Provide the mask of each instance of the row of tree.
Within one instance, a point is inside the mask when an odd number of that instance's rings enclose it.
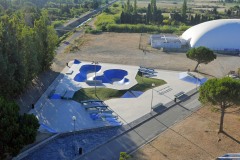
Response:
[[[46,11],[41,11],[43,12],[35,13],[36,17],[31,17],[21,12],[16,13],[10,16],[6,15],[1,17],[0,30],[0,71],[0,96],[7,97],[13,97],[17,95],[41,72],[49,68],[55,55],[55,48],[58,41],[57,35],[54,29],[51,25]]]
[[[151,3],[149,3],[147,8],[145,8],[141,9],[137,8],[137,2],[138,1],[134,0],[134,4],[133,7],[130,3],[130,0],[127,0],[127,3],[123,5],[123,10],[120,16],[120,23],[123,24],[158,24],[156,25],[162,24],[163,20],[162,11],[156,7],[156,0],[151,0]],[[203,14],[198,14],[192,15],[187,13],[187,2],[188,1],[184,0],[181,10],[181,13],[177,12],[171,12],[170,15],[170,22],[177,22],[175,23],[171,23],[175,25],[180,22],[180,23],[191,24],[191,25],[196,24],[210,20],[221,18],[216,14],[215,13],[213,17],[209,15],[207,16]]]
[[[141,14],[137,13],[137,0],[134,0],[134,4],[133,7],[130,3],[130,0],[127,0],[127,3],[123,5],[123,10],[120,17],[120,23],[124,24],[139,24],[137,23],[144,24],[161,24],[163,20],[163,18],[162,13],[160,9],[157,9],[156,2],[156,0],[151,0],[151,3],[148,4],[148,6],[147,10],[145,14]]]

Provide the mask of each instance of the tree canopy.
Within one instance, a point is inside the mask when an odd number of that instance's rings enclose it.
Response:
[[[38,127],[39,129],[39,124],[37,118],[33,115],[29,115],[25,114],[21,116],[20,114],[19,116],[19,108],[16,103],[12,102],[10,102],[0,97],[0,159],[2,159],[9,155],[14,156],[18,154],[20,150],[23,146],[34,142],[37,132]]]
[[[147,14],[139,14],[139,9],[137,6],[137,0],[134,0],[133,7],[132,4],[131,5],[130,0],[127,0],[126,4],[124,4],[124,8],[121,14],[120,19],[120,23],[123,24],[160,24],[162,23],[163,19],[162,11],[161,10],[157,8],[156,1],[157,0],[151,0],[151,3],[149,3],[147,8],[143,11]]]
[[[200,102],[204,104],[209,103],[209,104],[219,106],[221,113],[220,125],[219,129],[219,133],[222,132],[223,132],[223,123],[225,110],[230,107],[234,105],[239,105],[240,103],[240,80],[237,80],[227,77],[220,79],[211,79],[207,81],[204,85],[200,87],[200,91],[199,89],[200,94],[199,98]]]
[[[215,59],[216,59],[216,55],[213,52],[213,51],[205,47],[201,46],[197,48],[193,48],[188,51],[186,55],[187,57],[188,58],[193,60],[197,62],[197,64],[194,70],[195,71],[196,71],[198,66],[202,63],[207,64]]]
[[[19,94],[27,85],[30,82],[41,72],[49,68],[52,62],[55,53],[55,49],[58,39],[57,35],[54,29],[50,24],[50,20],[48,19],[48,15],[46,11],[36,11],[30,19],[28,14],[19,11],[11,15],[5,15],[1,17],[0,28],[0,63],[1,61],[0,70],[1,70],[0,75],[0,96],[7,97],[13,97]]]

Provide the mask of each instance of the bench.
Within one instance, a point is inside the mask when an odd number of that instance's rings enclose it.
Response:
[[[89,103],[100,102],[104,102],[102,100],[92,99],[90,100],[86,100],[79,102],[82,103]]]
[[[86,80],[85,82],[89,85],[96,85],[94,84],[98,85],[102,85],[102,81],[100,80]]]
[[[69,70],[65,73],[68,75],[71,75],[73,72],[73,70]]]
[[[93,106],[89,105],[87,106],[83,106],[86,110],[90,108],[103,108],[105,109],[109,106],[103,105],[95,105]]]
[[[82,103],[82,106],[86,108],[90,107],[91,108],[97,107],[100,106],[107,106],[102,102],[94,102],[90,103]]]
[[[174,95],[175,98],[179,98],[184,95],[184,92],[180,92]]]
[[[106,108],[88,108],[85,110],[89,113],[113,113],[113,111]]]
[[[154,71],[152,72],[156,71],[154,69],[141,66],[140,65],[140,69]]]
[[[156,72],[149,70],[143,69],[139,69],[139,72],[145,73],[154,74]]]
[[[144,73],[143,76],[149,78],[157,76],[156,74],[150,74]]]

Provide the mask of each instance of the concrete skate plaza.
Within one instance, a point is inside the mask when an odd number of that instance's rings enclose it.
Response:
[[[81,130],[106,126],[110,126],[112,125],[105,121],[97,121],[90,118],[89,114],[81,104],[73,100],[55,99],[49,99],[49,96],[53,91],[57,94],[62,94],[67,91],[75,92],[82,88],[94,88],[94,85],[89,85],[85,82],[78,82],[74,81],[74,77],[79,73],[81,66],[91,64],[91,62],[82,62],[79,64],[75,64],[70,61],[69,67],[65,67],[61,73],[42,96],[35,105],[35,107],[28,113],[33,113],[38,119],[41,126],[39,130],[42,132],[51,132],[55,133],[60,132],[70,132],[74,130],[74,122],[72,117],[76,115],[75,126],[75,130]],[[174,100],[176,94],[183,92],[185,93],[198,87],[198,85],[184,81],[179,78],[179,71],[154,70],[157,72],[154,78],[161,79],[167,82],[167,84],[148,90],[138,97],[134,98],[116,98],[103,101],[119,116],[118,120],[125,124],[129,123],[149,113],[152,106],[154,107],[160,104],[166,104]],[[96,73],[96,77],[103,75],[104,71],[115,69],[123,70],[127,71],[126,79],[128,79],[127,83],[120,83],[116,82],[112,83],[103,83],[103,85],[96,87],[104,87],[121,90],[128,89],[137,84],[135,77],[138,71],[139,66],[120,65],[103,63],[99,63],[101,69]],[[86,73],[86,80],[92,80],[95,76],[95,72]]]

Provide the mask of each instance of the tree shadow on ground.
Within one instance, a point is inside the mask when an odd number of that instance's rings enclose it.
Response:
[[[197,72],[206,76],[209,76],[213,78],[217,78],[215,76],[210,74],[199,71],[197,71]]]
[[[237,143],[240,144],[240,141],[228,134],[227,132],[223,131],[222,134],[226,136]]]
[[[25,91],[16,99],[17,104],[20,106],[20,114],[26,113],[27,112],[31,109],[30,107],[31,105],[36,103],[42,95],[48,88],[57,77],[59,76],[60,72],[56,72],[50,69],[48,70],[43,72],[38,75],[32,82],[32,83],[27,86]],[[61,74],[62,77],[65,75]]]

